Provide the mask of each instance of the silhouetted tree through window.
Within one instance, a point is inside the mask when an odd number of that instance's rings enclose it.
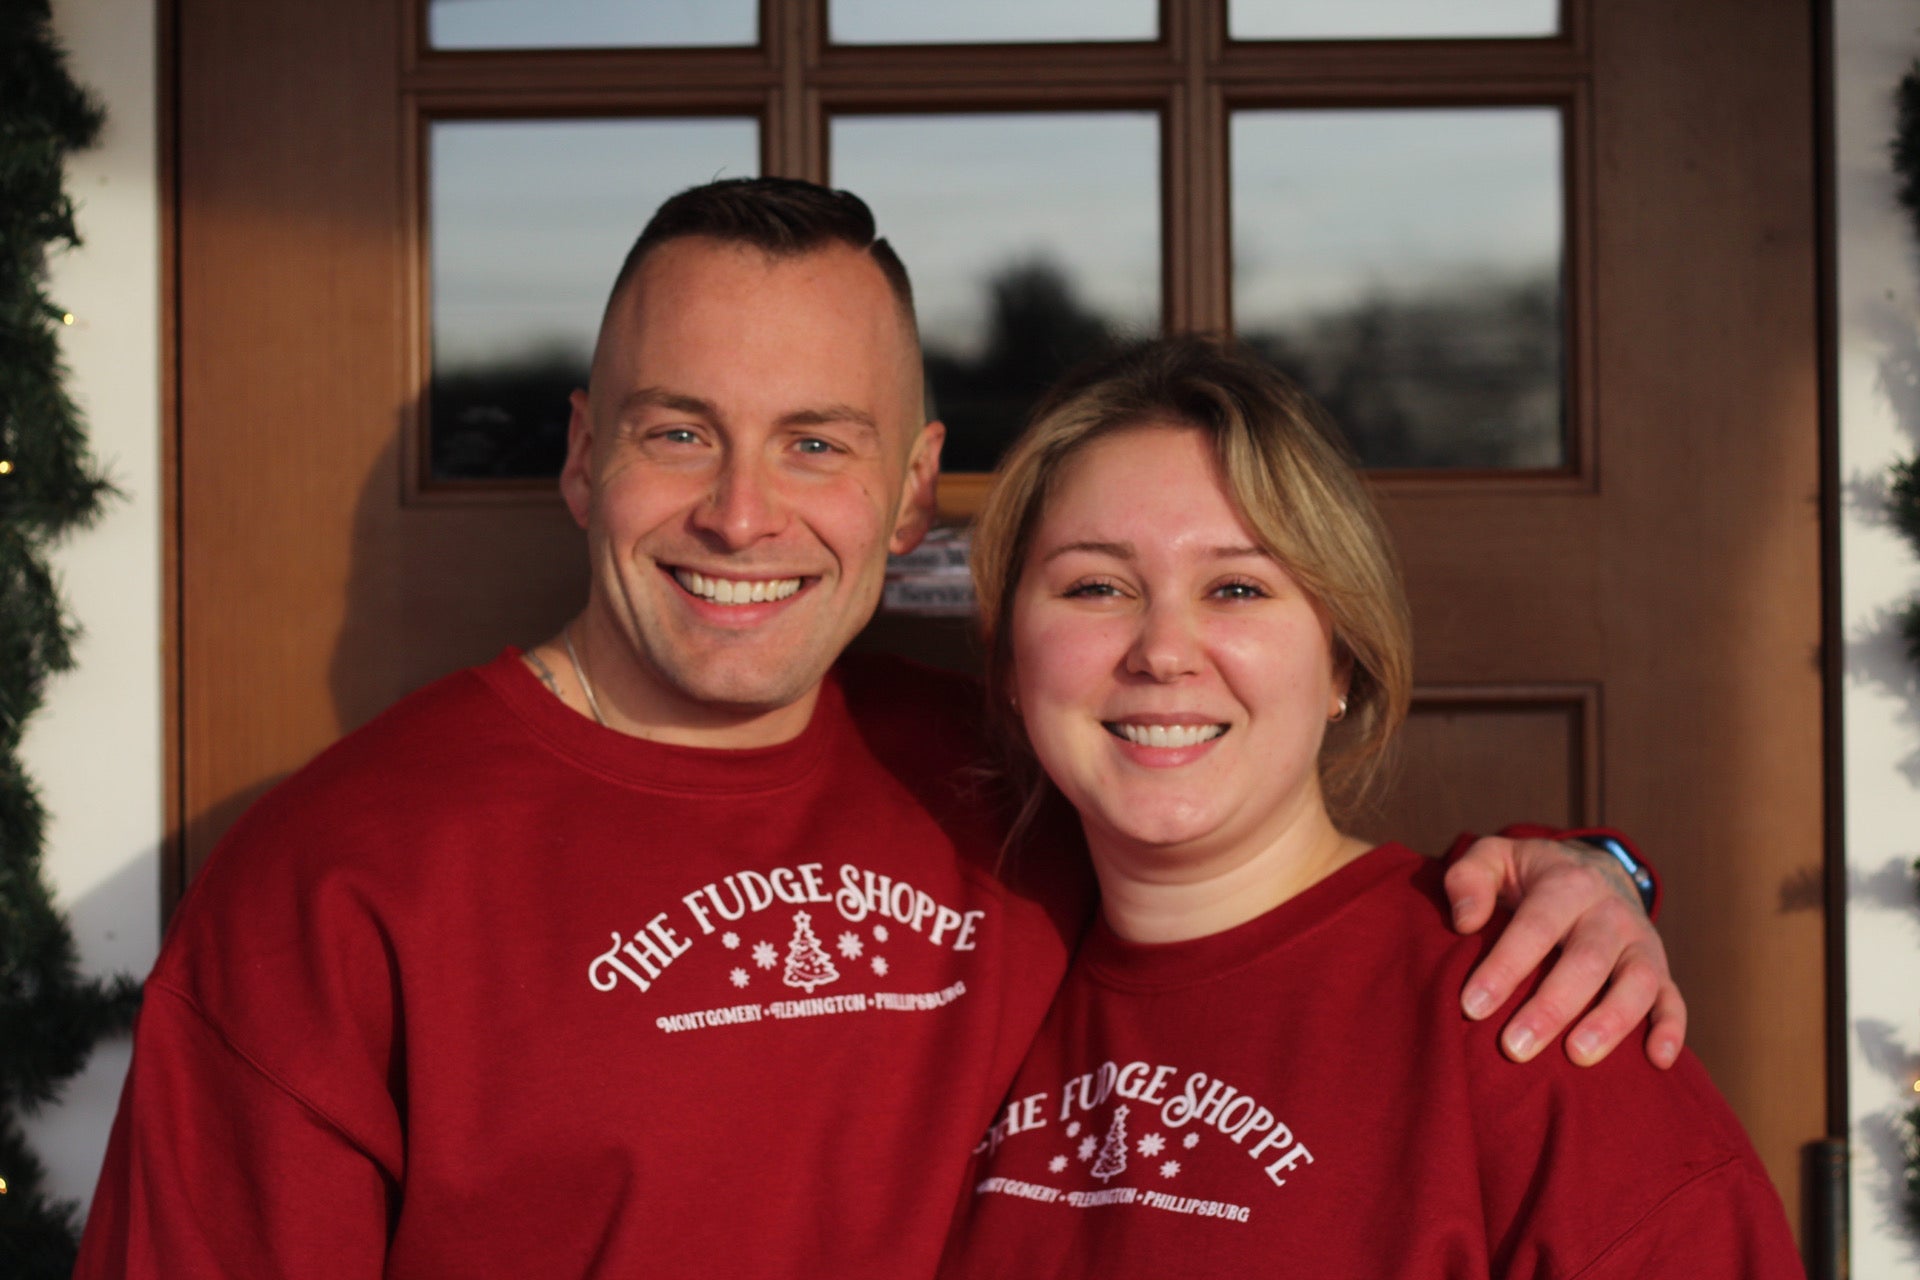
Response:
[[[587,360],[564,351],[530,355],[497,367],[467,367],[433,377],[430,393],[430,469],[434,479],[557,478],[565,459],[571,390],[587,385]]]
[[[1548,468],[1564,464],[1565,403],[1559,280],[1547,274],[1518,280],[1469,279],[1417,292],[1372,295],[1351,306],[1324,309],[1243,334],[1244,340],[1321,401],[1369,468]],[[990,472],[1039,397],[1063,371],[1114,346],[1121,329],[1082,303],[1070,275],[1051,261],[1036,259],[1006,267],[991,279],[987,338],[980,355],[972,360],[930,341],[925,355],[933,408],[949,426],[944,466],[954,472]]]
[[[1365,466],[1376,468],[1496,468],[1560,466],[1565,462],[1563,348],[1558,279],[1544,277],[1514,281],[1467,281],[1414,294],[1375,294],[1350,307],[1323,310],[1243,333],[1244,340],[1316,396],[1347,435]],[[929,338],[925,352],[930,408],[949,428],[943,464],[951,472],[990,472],[1044,390],[1068,368],[1113,348],[1123,329],[1082,302],[1071,275],[1053,261],[1037,258],[1007,266],[990,278],[986,338],[973,358]],[[431,391],[431,468],[436,480],[556,477],[565,458],[569,392],[587,382],[586,356],[551,350],[491,369],[470,367],[435,376]]]
[[[1322,403],[1368,468],[1551,468],[1565,464],[1565,403],[1559,282],[1548,276],[1514,281],[1468,281],[1415,294],[1370,296],[1351,307],[1314,312],[1290,323],[1243,332],[1243,339]]]
[[[1067,369],[1112,347],[1115,337],[1111,324],[1080,302],[1068,273],[1048,260],[1036,259],[1003,268],[989,282],[990,297],[987,340],[978,359],[967,359],[929,341],[925,357],[932,411],[944,421],[949,432],[942,465],[955,473],[992,471],[1005,448],[1025,424],[1028,413],[1042,392]]]

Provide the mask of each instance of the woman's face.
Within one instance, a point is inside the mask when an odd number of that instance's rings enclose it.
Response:
[[[1336,667],[1329,623],[1281,565],[1259,548],[1223,489],[1208,439],[1192,427],[1152,424],[1101,437],[1068,459],[1036,529],[1015,595],[1010,622],[1015,695],[1032,745],[1046,771],[1079,811],[1095,850],[1124,846],[1255,852],[1305,822],[1325,822],[1316,762],[1329,716],[1335,714],[1347,679]]]

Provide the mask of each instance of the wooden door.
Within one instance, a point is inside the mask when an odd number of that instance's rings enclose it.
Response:
[[[1644,841],[1669,886],[1663,930],[1693,1010],[1691,1041],[1746,1123],[1797,1220],[1800,1146],[1825,1134],[1818,356],[1813,14],[1795,0],[1568,0],[1564,36],[1522,56],[1493,41],[1451,41],[1379,56],[1354,43],[1264,52],[1230,48],[1209,0],[1167,0],[1162,41],[1017,94],[1024,104],[1160,101],[1166,124],[1167,320],[1178,327],[1227,324],[1224,116],[1237,95],[1297,92],[1334,102],[1394,95],[1405,72],[1425,94],[1499,101],[1549,93],[1570,111],[1570,453],[1556,473],[1387,475],[1379,483],[1414,586],[1421,694],[1408,736],[1406,780],[1381,827],[1431,846],[1458,828],[1517,818],[1620,825]],[[423,54],[417,12],[401,0],[180,0],[173,13],[176,88],[177,582],[177,891],[244,805],[336,736],[439,673],[548,636],[584,596],[579,538],[556,499],[519,490],[424,491],[412,434],[423,378],[419,127],[424,112],[737,111],[760,116],[767,171],[826,175],[822,98],[923,106],[942,91],[976,105],[1004,100],[1009,77],[1076,65],[1051,50],[822,53],[820,10],[801,0],[765,0],[760,51],[446,56]],[[882,619],[874,643],[958,649],[952,631]],[[948,489],[962,509],[980,489],[965,479]]]
[[[1821,491],[1812,21],[1806,5],[1607,3],[1594,5],[1590,258],[1592,308],[1586,478],[1562,494],[1496,480],[1448,494],[1437,484],[1389,483],[1386,504],[1414,591],[1420,678],[1429,691],[1408,732],[1407,826],[1443,813],[1481,831],[1511,813],[1594,814],[1640,838],[1661,869],[1667,897],[1660,928],[1692,1013],[1689,1040],[1751,1133],[1805,1241],[1801,1149],[1826,1132],[1825,961],[1820,516]]]

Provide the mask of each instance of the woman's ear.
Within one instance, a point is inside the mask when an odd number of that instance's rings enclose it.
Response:
[[[1327,715],[1328,722],[1338,722],[1347,716],[1354,691],[1354,674],[1356,665],[1351,651],[1336,637],[1333,642],[1333,667],[1330,685],[1330,702]]]

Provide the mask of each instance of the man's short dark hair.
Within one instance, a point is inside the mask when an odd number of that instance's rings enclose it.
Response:
[[[792,178],[764,177],[719,180],[680,192],[661,205],[631,248],[614,283],[611,298],[618,298],[648,254],[663,243],[679,238],[704,237],[726,243],[756,247],[776,258],[798,256],[839,243],[868,253],[880,268],[913,330],[915,324],[912,290],[904,264],[885,239],[877,236],[874,217],[866,203],[850,192]]]

